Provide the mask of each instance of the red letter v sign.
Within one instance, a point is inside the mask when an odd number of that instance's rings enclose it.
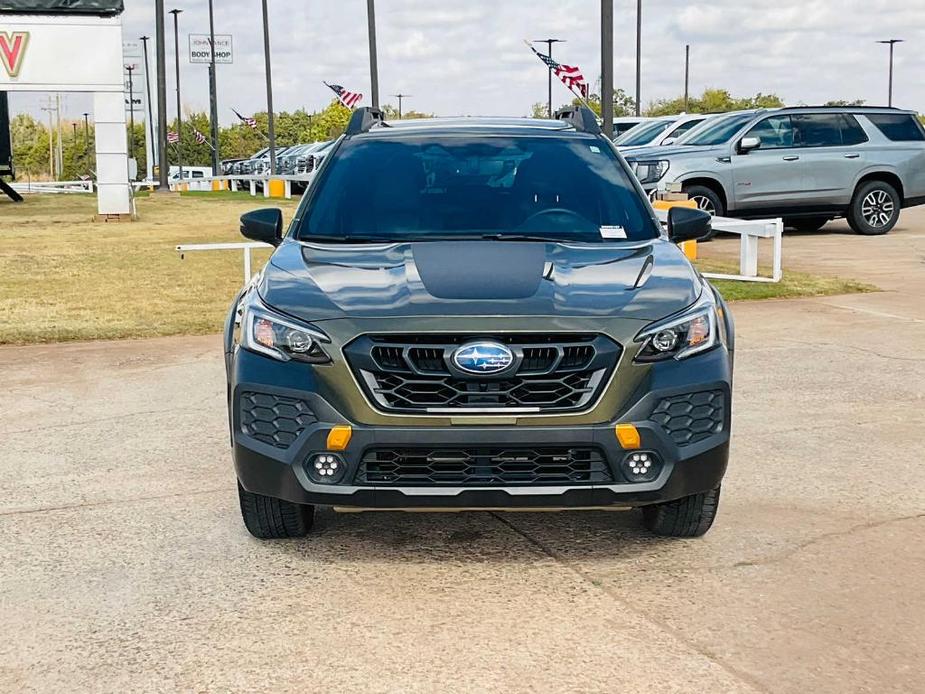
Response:
[[[17,77],[21,68],[29,36],[29,32],[13,32],[11,35],[6,32],[0,31],[0,59],[9,77],[13,78]]]

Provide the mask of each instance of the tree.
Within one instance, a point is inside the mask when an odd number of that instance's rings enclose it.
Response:
[[[830,100],[824,103],[825,106],[837,106],[844,107],[859,106],[863,106],[867,101],[863,99],[855,99],[850,101],[846,100]]]
[[[650,103],[645,115],[651,116],[670,115],[681,113],[685,111],[692,113],[714,113],[757,108],[773,108],[785,106],[780,97],[774,94],[764,94],[760,92],[751,97],[733,97],[728,90],[720,89],[707,89],[698,97],[691,97],[688,102],[686,110],[683,96],[670,99],[663,99]]]

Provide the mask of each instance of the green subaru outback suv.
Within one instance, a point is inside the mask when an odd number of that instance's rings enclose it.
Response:
[[[235,298],[226,323],[225,345],[231,437],[243,518],[248,531],[260,538],[298,537],[310,531],[315,505],[362,508],[640,508],[645,526],[659,535],[702,535],[714,521],[729,448],[734,325],[721,296],[694,269],[674,243],[710,233],[710,215],[697,209],[672,208],[664,231],[637,181],[587,109],[565,109],[556,120],[498,119],[441,119],[387,123],[376,109],[356,110],[344,136],[335,143],[285,232],[279,209],[257,210],[241,217],[244,236],[277,246],[265,269]]]

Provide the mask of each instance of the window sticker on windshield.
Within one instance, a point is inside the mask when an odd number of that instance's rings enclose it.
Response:
[[[600,148],[594,145],[589,145],[590,150],[594,153],[599,153],[601,152]]]
[[[606,226],[602,225],[600,228],[601,237],[605,239],[626,239],[627,235],[625,229],[621,226]]]

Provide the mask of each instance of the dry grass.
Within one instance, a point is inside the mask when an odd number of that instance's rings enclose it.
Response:
[[[0,204],[0,343],[23,343],[219,332],[229,304],[242,282],[241,256],[235,252],[191,253],[182,261],[173,248],[180,243],[235,242],[244,240],[238,230],[239,215],[264,203],[263,198],[140,198],[137,203],[140,220],[133,223],[93,223],[95,200],[89,196],[34,195],[21,204]],[[297,201],[275,200],[271,203],[282,207],[288,220]],[[260,266],[270,254],[255,252],[255,268]]]
[[[92,222],[96,201],[88,196],[34,195],[21,204],[0,202],[0,344],[218,333],[229,304],[242,282],[240,254],[234,252],[190,253],[182,261],[173,248],[180,243],[234,242],[243,240],[238,231],[238,217],[244,212],[268,203],[282,207],[288,221],[298,201],[253,199],[244,193],[195,195],[162,199],[144,196],[137,201],[140,220],[130,224],[104,224]],[[781,284],[717,283],[728,299],[749,299],[865,291],[871,287],[850,281],[787,272]],[[254,253],[255,269],[265,262],[268,252]],[[711,268],[729,272],[729,265],[710,263]]]

